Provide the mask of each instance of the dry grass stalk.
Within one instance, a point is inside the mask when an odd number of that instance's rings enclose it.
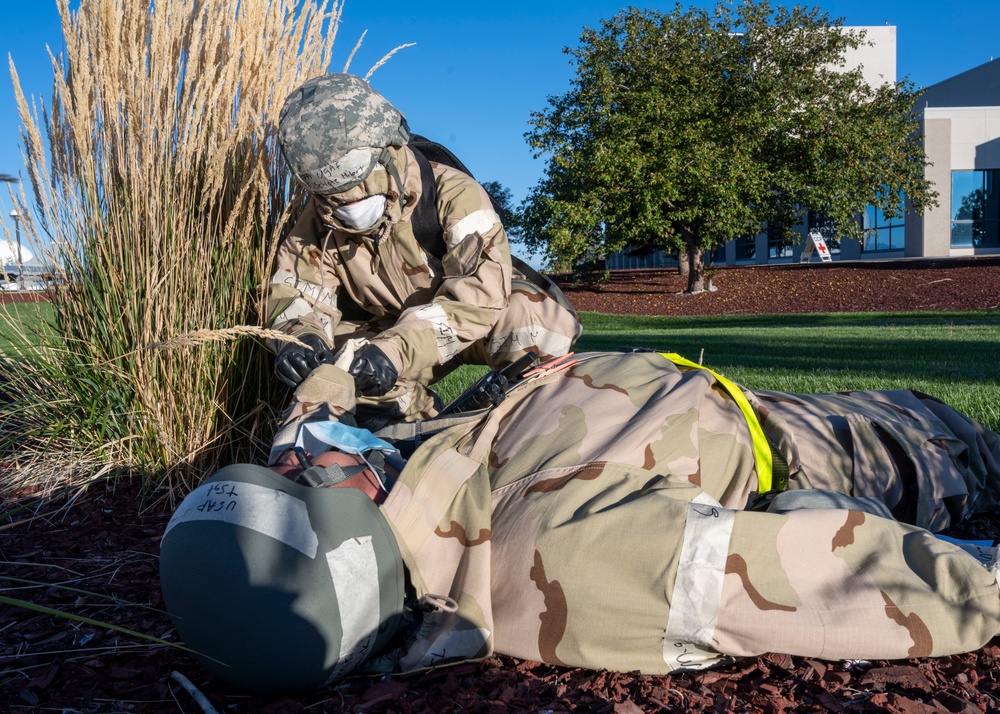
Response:
[[[396,53],[401,50],[415,45],[415,43],[408,43],[398,46],[384,56],[368,71],[364,77],[367,81],[371,77],[373,73],[389,60]]]
[[[273,330],[251,326],[240,326],[218,330],[198,330],[177,336],[165,342],[156,343],[149,346],[149,349],[162,350],[167,350],[191,347],[208,343],[231,341],[253,336],[262,339],[296,344],[301,346],[308,347],[302,340],[277,330]]]

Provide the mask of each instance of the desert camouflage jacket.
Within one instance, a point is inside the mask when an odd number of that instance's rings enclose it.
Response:
[[[401,209],[398,192],[390,186],[386,223],[372,236],[363,236],[333,227],[325,202],[313,198],[277,252],[276,265],[267,293],[267,308],[271,327],[296,335],[312,331],[325,337],[330,345],[344,331],[343,320],[353,318],[370,324],[379,334],[373,341],[397,367],[400,378],[411,379],[426,367],[445,363],[472,343],[486,336],[509,301],[513,273],[507,237],[485,191],[473,179],[450,167],[431,163],[437,183],[437,210],[447,249],[441,260],[429,255],[415,238],[410,220],[422,190],[419,172],[410,148],[389,149],[404,184],[404,204]]]
[[[516,387],[502,404],[481,418],[437,433],[416,450],[384,505],[419,598],[439,605],[415,640],[397,654],[403,672],[497,652],[555,664],[654,673],[705,667],[731,657],[774,651],[820,658],[902,658],[976,650],[1000,630],[1000,596],[994,572],[977,558],[931,533],[975,508],[995,504],[1000,465],[1000,438],[933,399],[906,391],[809,396],[745,391],[764,432],[789,464],[788,493],[847,493],[835,507],[764,510],[769,498],[759,498],[755,459],[748,420],[710,371],[676,366],[659,354],[589,354],[568,368],[541,369]]]

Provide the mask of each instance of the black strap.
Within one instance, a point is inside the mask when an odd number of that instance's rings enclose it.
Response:
[[[445,255],[446,247],[443,236],[443,231],[437,215],[436,204],[436,182],[429,161],[420,149],[411,146],[419,170],[422,187],[422,192],[411,216],[411,224],[414,235],[421,246],[431,255],[440,260]]]
[[[544,291],[564,308],[576,315],[576,310],[565,296],[561,289],[548,277],[539,273],[517,256],[511,255],[512,266],[519,271],[532,283]]]
[[[419,168],[422,185],[422,193],[411,218],[414,234],[421,246],[436,258],[441,259],[446,251],[442,228],[437,214],[436,201],[436,182],[429,162],[433,161],[457,169],[471,178],[475,178],[465,165],[447,148],[420,135],[413,134],[407,144],[413,151]],[[503,218],[503,210],[494,197],[487,192],[493,208],[499,217]]]
[[[295,480],[301,484],[316,488],[325,488],[334,486],[368,470],[369,464],[376,472],[377,477],[385,479],[385,465],[386,461],[384,452],[377,450],[368,451],[367,463],[347,466],[343,467],[337,464],[332,464],[326,467],[314,466],[305,469],[298,474]]]
[[[364,465],[342,467],[336,464],[325,467],[313,466],[299,473],[295,480],[300,483],[315,488],[324,488],[331,487],[343,482],[368,468]]]
[[[411,217],[411,224],[415,238],[428,253],[440,260],[446,254],[446,246],[436,207],[436,183],[430,161],[453,167],[473,178],[471,171],[447,148],[420,135],[413,134],[408,143],[413,152],[420,173],[422,192]],[[560,289],[552,280],[536,271],[519,257],[511,255],[512,266],[566,309],[575,314],[575,309]],[[495,213],[502,218],[503,210],[494,197],[487,192]]]

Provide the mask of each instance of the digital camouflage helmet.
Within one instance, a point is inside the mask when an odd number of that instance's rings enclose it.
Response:
[[[320,195],[342,193],[360,185],[378,163],[389,164],[387,148],[404,146],[409,138],[408,124],[402,114],[360,77],[347,74],[328,74],[308,80],[289,95],[280,111],[278,137],[285,159],[294,175],[310,192]]]
[[[258,465],[232,465],[221,470],[183,499],[167,527],[161,543],[160,575],[164,601],[178,634],[206,668],[221,679],[241,689],[274,693],[310,690],[342,677],[387,645],[399,625],[404,595],[404,567],[389,525],[372,501],[361,491],[349,488],[314,488],[296,483]]]

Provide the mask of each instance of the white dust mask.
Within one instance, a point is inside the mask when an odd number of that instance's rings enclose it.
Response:
[[[333,213],[346,227],[356,230],[362,230],[372,227],[384,215],[386,203],[386,195],[375,195],[350,204],[343,205],[333,209]]]

